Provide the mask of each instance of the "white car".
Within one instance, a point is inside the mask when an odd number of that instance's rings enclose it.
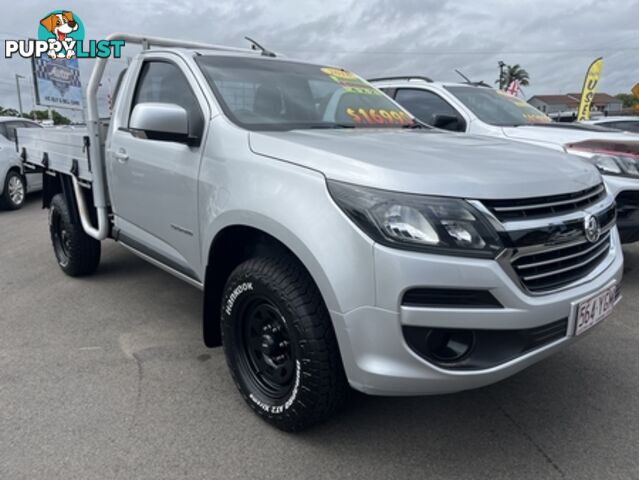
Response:
[[[594,119],[580,122],[584,124],[595,125],[608,128],[630,132],[635,133],[639,133],[639,116],[609,116],[607,117],[601,117]]]
[[[618,225],[624,244],[639,240],[639,135],[596,126],[577,123],[557,123],[525,101],[485,85],[447,82],[435,82],[426,77],[414,76],[371,79],[371,83],[385,92],[424,123],[443,129],[471,134],[510,139],[516,141],[533,144],[551,149],[565,151],[588,159],[600,169],[610,193],[616,198],[618,210]]]
[[[27,193],[38,191],[42,189],[42,173],[25,173],[22,163],[16,148],[16,128],[42,128],[37,123],[26,119],[14,117],[0,117],[0,207],[10,210],[15,210],[21,208],[25,201]]]

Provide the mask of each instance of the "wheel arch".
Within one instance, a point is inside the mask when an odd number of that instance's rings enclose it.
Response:
[[[269,228],[264,225],[252,225],[237,223],[226,225],[218,231],[210,243],[206,266],[204,288],[203,332],[205,344],[210,347],[221,346],[220,318],[219,314],[224,286],[228,277],[235,267],[246,260],[264,254],[288,254],[293,256],[307,272],[317,287],[327,308],[332,310],[337,304],[337,298],[324,271],[319,262],[303,243],[287,230],[278,229],[285,235],[275,233],[275,228]]]
[[[23,173],[20,166],[13,164],[9,164],[1,177],[0,186],[0,194],[3,194],[6,182],[7,177],[10,173],[14,172],[19,174],[22,176],[26,188],[27,182],[26,176]]]
[[[58,194],[63,194],[70,209],[71,220],[74,225],[81,224],[77,202],[73,191],[72,180],[68,175],[58,174],[54,176],[43,172],[43,189],[42,198],[43,208],[50,208],[52,199]]]

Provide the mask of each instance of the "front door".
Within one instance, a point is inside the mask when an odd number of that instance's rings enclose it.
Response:
[[[144,138],[127,128],[131,113],[137,104],[147,102],[176,104],[185,108],[189,114],[189,124],[193,134],[201,138],[204,126],[203,110],[194,89],[178,64],[167,60],[146,60],[141,66],[125,125],[113,130],[107,154],[107,160],[110,182],[109,187],[120,241],[191,278],[201,280],[198,213],[198,175],[203,146],[192,146],[174,141]]]

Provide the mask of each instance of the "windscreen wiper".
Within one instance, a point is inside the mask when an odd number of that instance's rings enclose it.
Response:
[[[425,129],[429,130],[433,129],[433,127],[415,118],[413,118],[413,123],[411,124],[404,125],[400,128],[407,129]]]

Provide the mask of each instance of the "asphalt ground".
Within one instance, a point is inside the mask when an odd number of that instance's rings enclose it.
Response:
[[[384,398],[356,395],[346,410],[335,419],[302,434],[291,435],[277,431],[252,414],[240,398],[228,374],[221,349],[206,349],[201,340],[202,293],[135,257],[112,241],[104,244],[102,266],[96,275],[80,280],[68,278],[56,266],[49,240],[46,214],[37,195],[19,212],[0,212],[0,479],[302,479],[306,478],[419,479],[639,479],[639,294],[639,246],[627,247],[624,298],[614,315],[579,343],[505,381],[483,389],[445,396],[410,398]]]

